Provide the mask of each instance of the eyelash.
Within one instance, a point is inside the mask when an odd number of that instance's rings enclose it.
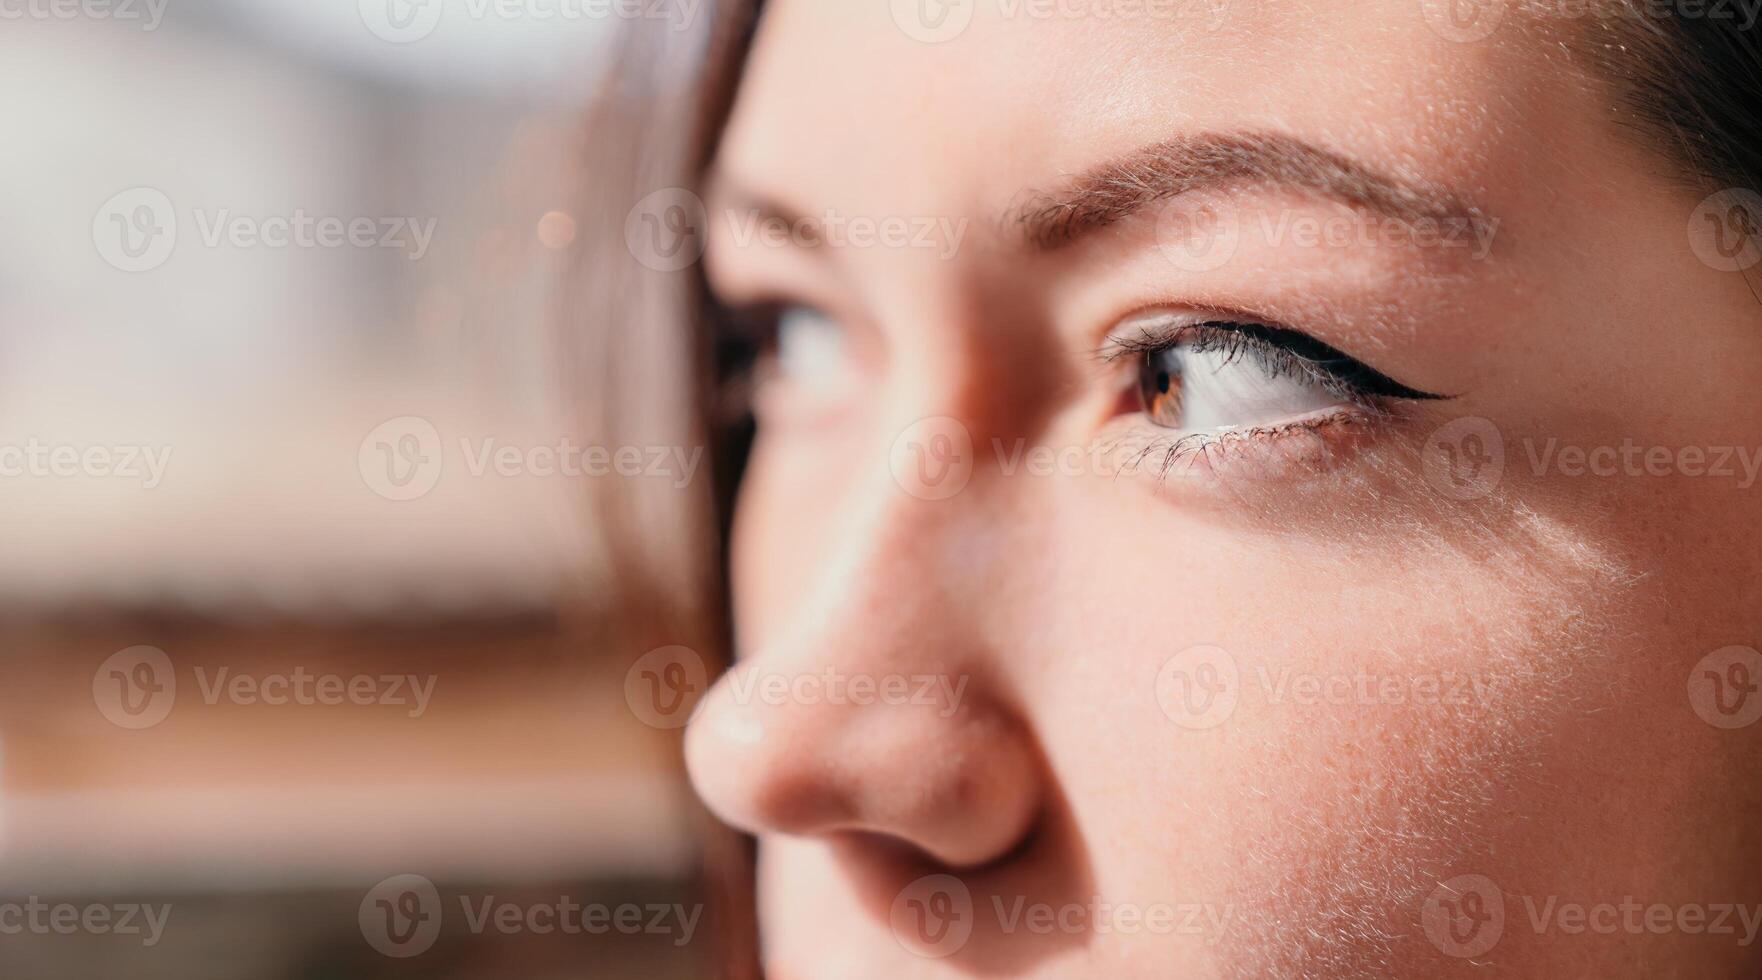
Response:
[[[1301,435],[1324,437],[1329,429],[1386,421],[1394,417],[1391,402],[1439,400],[1449,397],[1415,389],[1302,332],[1251,321],[1214,320],[1197,323],[1144,326],[1137,334],[1109,339],[1100,353],[1105,363],[1130,362],[1135,366],[1181,345],[1196,353],[1222,353],[1226,364],[1246,355],[1270,377],[1309,381],[1351,407],[1355,412],[1302,418],[1279,424],[1244,428],[1223,432],[1190,432],[1152,438],[1132,453],[1131,466],[1136,467],[1158,456],[1157,477],[1164,477],[1179,464],[1200,461],[1214,467],[1232,458],[1230,450],[1249,452],[1278,444],[1284,438]],[[1143,408],[1136,384],[1126,384],[1135,410]]]
[[[1330,394],[1368,411],[1380,412],[1388,400],[1438,400],[1446,397],[1411,388],[1302,332],[1260,323],[1216,320],[1168,327],[1146,326],[1135,336],[1110,339],[1102,352],[1103,359],[1110,363],[1131,357],[1145,359],[1184,345],[1196,353],[1223,353],[1227,364],[1244,355],[1254,357],[1256,366],[1276,378],[1293,378],[1315,382]]]

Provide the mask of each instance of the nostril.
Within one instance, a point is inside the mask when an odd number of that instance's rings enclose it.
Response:
[[[846,853],[862,851],[869,860],[879,859],[899,867],[914,869],[913,874],[954,873],[964,875],[983,874],[998,866],[1006,865],[1033,849],[1040,832],[1041,817],[1036,813],[1018,840],[1008,848],[979,862],[963,862],[949,855],[933,852],[919,842],[879,830],[855,829],[840,831],[828,837]]]
[[[1036,758],[1021,741],[997,731],[994,725],[969,726],[940,750],[941,757],[930,761],[921,754],[912,756],[919,770],[915,791],[894,796],[908,808],[891,815],[882,828],[897,830],[946,868],[965,869],[987,866],[1017,850],[1023,840],[1030,836],[1042,804],[1042,777]],[[877,787],[877,792],[886,793],[887,787]]]

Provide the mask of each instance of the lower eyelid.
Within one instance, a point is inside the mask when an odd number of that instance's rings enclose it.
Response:
[[[1374,413],[1356,406],[1344,406],[1272,425],[1201,432],[1186,432],[1157,428],[1125,418],[1105,436],[1111,445],[1110,457],[1119,462],[1121,475],[1144,476],[1163,483],[1185,478],[1202,483],[1289,481],[1320,475],[1347,464],[1370,443],[1383,419]]]

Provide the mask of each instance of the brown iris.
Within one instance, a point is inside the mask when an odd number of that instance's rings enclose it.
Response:
[[[1154,424],[1170,428],[1179,428],[1181,423],[1181,354],[1178,347],[1172,346],[1162,350],[1143,353],[1138,373],[1138,386],[1141,405],[1145,413]]]

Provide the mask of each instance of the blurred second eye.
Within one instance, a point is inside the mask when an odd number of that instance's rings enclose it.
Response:
[[[851,366],[847,339],[839,323],[824,312],[806,306],[791,306],[779,311],[776,328],[776,369],[781,380],[810,390],[832,392],[848,383]]]

